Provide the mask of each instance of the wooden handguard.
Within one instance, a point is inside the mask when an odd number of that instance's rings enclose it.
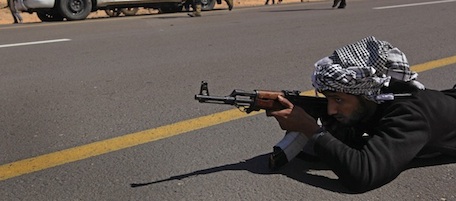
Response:
[[[270,91],[258,90],[256,99],[254,100],[254,104],[252,109],[255,111],[262,109],[269,110],[279,110],[284,109],[284,106],[277,100],[279,95],[284,96],[286,95],[283,92],[279,91]]]
[[[289,100],[293,104],[302,108],[310,115],[315,118],[319,118],[327,115],[327,101],[324,97],[301,96],[299,91],[290,91],[286,90],[280,91],[263,91],[257,90],[257,95],[252,108],[250,108],[250,111],[257,111],[261,109],[270,110],[280,110],[286,108],[277,100],[279,95],[280,95]]]

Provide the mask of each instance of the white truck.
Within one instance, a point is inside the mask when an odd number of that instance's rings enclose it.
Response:
[[[168,13],[181,11],[185,4],[191,3],[191,0],[19,0],[16,6],[21,12],[36,13],[39,19],[44,22],[69,20],[69,21],[86,19],[90,13],[99,10],[105,10],[109,16],[118,16],[121,12],[127,15],[133,15],[137,13],[137,8],[142,7],[148,9],[157,9],[162,13]],[[221,0],[202,0],[203,10],[212,10],[216,2],[221,5]]]

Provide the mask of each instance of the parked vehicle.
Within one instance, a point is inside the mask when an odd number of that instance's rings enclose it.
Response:
[[[18,0],[23,2],[18,4],[18,9],[23,12],[33,13],[35,12],[40,20],[45,22],[52,21],[61,21],[66,20],[70,21],[77,20],[84,20],[92,12],[100,10],[104,10],[110,16],[119,16],[122,12],[126,15],[135,15],[140,7],[148,9],[157,9],[162,13],[169,13],[182,11],[184,4],[188,3],[192,0]],[[203,10],[212,10],[216,2],[221,5],[221,0],[202,0],[203,4]]]

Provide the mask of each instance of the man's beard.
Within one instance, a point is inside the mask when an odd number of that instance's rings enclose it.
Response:
[[[346,126],[352,126],[364,121],[365,121],[370,117],[368,108],[366,100],[362,97],[360,97],[358,98],[360,105],[359,103],[359,107],[349,116],[343,116],[344,120],[343,122],[339,122],[342,124]]]

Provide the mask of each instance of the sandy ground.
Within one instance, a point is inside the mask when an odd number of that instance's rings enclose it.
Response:
[[[0,0],[0,24],[11,24],[14,22],[11,14],[9,8],[7,8],[7,0]],[[266,0],[234,0],[234,10],[236,7],[255,6],[263,6]],[[27,13],[20,13],[23,19],[23,23],[29,23],[40,22],[35,13],[31,14]],[[140,9],[137,15],[158,14],[158,10]],[[90,14],[88,18],[92,18],[107,17],[106,13],[103,11],[98,11]],[[283,3],[296,3],[301,2],[301,0],[284,0]],[[217,4],[215,8],[228,8],[224,1],[222,1],[223,3],[219,5]],[[317,0],[303,0],[303,2],[315,1]]]

